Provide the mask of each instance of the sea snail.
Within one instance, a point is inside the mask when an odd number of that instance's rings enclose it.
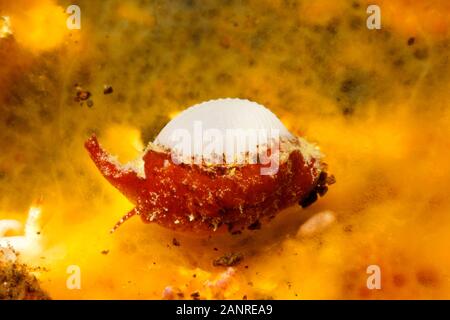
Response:
[[[192,232],[215,232],[226,230],[234,234],[246,228],[255,230],[261,226],[261,222],[273,218],[280,210],[297,203],[304,207],[317,200],[317,195],[323,196],[335,178],[326,174],[326,166],[322,161],[322,155],[316,146],[299,137],[292,135],[275,115],[262,105],[247,100],[226,98],[208,101],[193,106],[183,111],[166,125],[138,160],[126,165],[120,164],[100,146],[95,134],[86,141],[85,146],[96,166],[107,180],[135,204],[134,208],[119,221],[111,231],[116,230],[124,221],[137,214],[146,223],[155,222],[170,229]]]

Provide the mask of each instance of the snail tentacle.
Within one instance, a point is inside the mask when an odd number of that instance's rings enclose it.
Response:
[[[111,234],[115,232],[123,223],[133,216],[138,214],[137,209],[136,207],[135,207],[120,219],[114,226],[110,231]]]

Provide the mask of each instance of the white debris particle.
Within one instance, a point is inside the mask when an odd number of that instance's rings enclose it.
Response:
[[[328,210],[317,213],[310,218],[300,227],[298,231],[297,236],[302,237],[309,237],[314,236],[323,231],[333,224],[336,220],[336,215],[331,211]]]
[[[41,208],[32,206],[29,210],[27,220],[23,229],[23,235],[11,236],[4,236],[9,231],[20,231],[22,226],[20,222],[13,220],[0,220],[0,248],[3,252],[3,256],[5,257],[5,252],[10,248],[27,256],[33,256],[39,254],[41,250],[40,227],[39,219],[41,214]]]

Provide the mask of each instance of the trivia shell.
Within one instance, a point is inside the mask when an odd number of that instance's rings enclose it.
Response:
[[[328,184],[334,182],[333,177],[328,177],[319,148],[302,138],[294,136],[271,111],[259,104],[246,100],[228,98],[208,101],[188,108],[168,123],[148,146],[139,160],[125,165],[120,164],[100,146],[95,135],[88,139],[85,145],[93,161],[105,178],[135,204],[134,208],[119,221],[112,231],[132,216],[139,215],[145,223],[156,223],[174,230],[198,233],[228,231],[235,234],[246,228],[258,229],[264,221],[270,220],[281,210],[298,203],[304,207],[309,205],[317,199],[317,195],[323,196],[328,189]],[[257,138],[255,147],[255,132]]]

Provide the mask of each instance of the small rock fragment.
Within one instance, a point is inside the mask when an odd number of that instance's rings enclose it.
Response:
[[[77,87],[76,99],[77,97],[80,101],[84,101],[90,98],[91,94],[89,91],[85,90],[84,91],[81,87]]]
[[[109,94],[113,93],[113,87],[110,85],[104,85],[103,93],[106,95]]]
[[[189,296],[191,296],[193,300],[200,300],[200,294],[197,290],[196,292],[194,292]]]
[[[179,241],[175,238],[173,238],[172,243],[174,246],[180,246],[181,245]]]
[[[80,85],[77,84],[75,85],[76,95],[74,99],[75,102],[79,102],[82,103],[82,102],[87,100],[91,97],[91,93],[88,91],[83,89]]]
[[[240,263],[243,259],[243,255],[240,253],[228,253],[214,260],[213,263],[214,266],[234,266]]]

